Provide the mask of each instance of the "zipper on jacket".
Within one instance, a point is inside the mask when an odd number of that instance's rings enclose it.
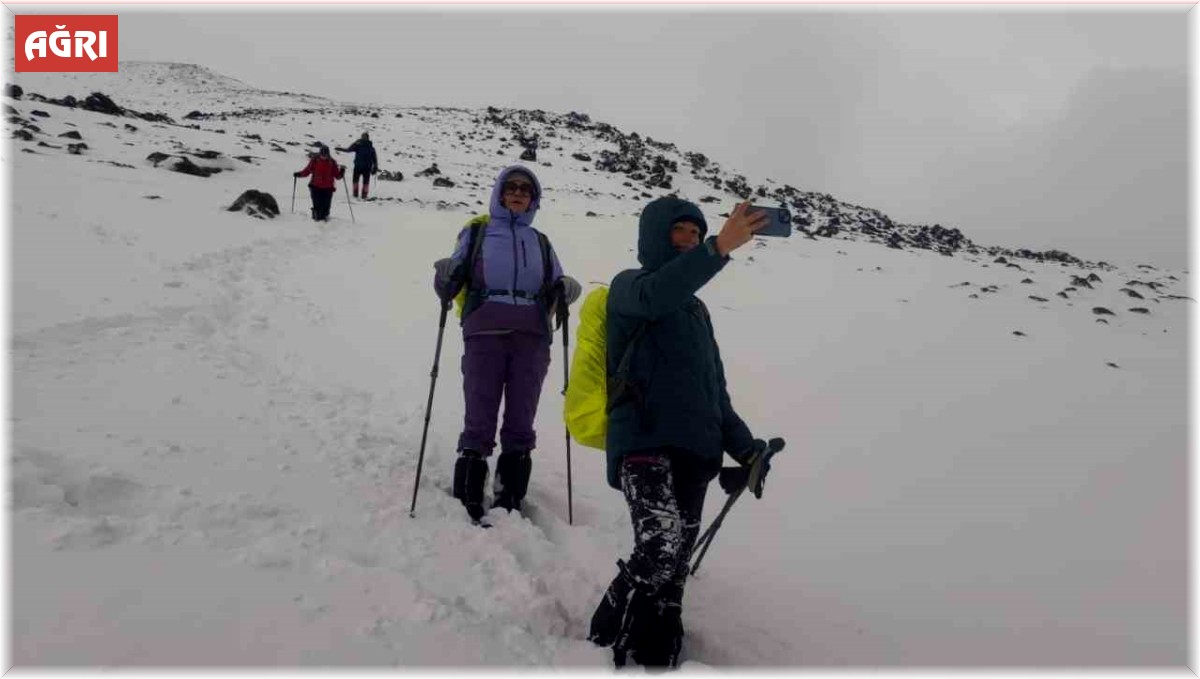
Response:
[[[517,239],[515,231],[515,225],[516,215],[510,211],[510,230],[512,235],[513,251],[513,283],[511,291],[515,303],[516,301],[516,295],[518,279],[518,271],[517,244]]]
[[[528,261],[525,241],[523,239],[521,242],[521,247],[523,266],[528,269],[529,266]]]

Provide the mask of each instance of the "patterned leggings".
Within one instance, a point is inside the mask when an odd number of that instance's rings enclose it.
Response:
[[[681,587],[688,574],[691,554],[699,531],[708,480],[697,479],[672,463],[672,456],[668,450],[654,450],[629,455],[622,461],[619,479],[629,508],[634,531],[635,547],[627,565],[627,573],[643,591],[655,592],[672,581]]]

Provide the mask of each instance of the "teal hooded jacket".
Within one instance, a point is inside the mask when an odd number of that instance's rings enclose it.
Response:
[[[607,298],[606,342],[608,375],[616,375],[621,359],[639,327],[647,327],[635,346],[628,375],[638,385],[641,399],[626,399],[610,411],[606,445],[608,484],[619,490],[619,463],[629,453],[670,446],[686,452],[675,460],[696,460],[696,470],[709,480],[720,471],[723,451],[737,457],[752,448],[753,436],[733,408],[727,389],[723,365],[708,310],[694,294],[724,267],[728,259],[719,255],[711,238],[684,254],[675,250],[669,237],[674,223],[687,219],[700,227],[702,240],[707,233],[707,224],[697,205],[674,197],[662,197],[648,204],[640,216],[638,258],[643,268],[626,270],[614,277]]]

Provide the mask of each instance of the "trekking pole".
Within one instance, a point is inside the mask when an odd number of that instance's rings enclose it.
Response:
[[[352,207],[350,199],[350,195],[347,182],[343,174],[342,178],[344,187],[347,197],[347,202],[350,212],[352,219],[352,223],[355,223]]]
[[[431,411],[437,376],[445,324],[450,304],[449,300],[442,300],[434,362],[430,375],[431,381],[426,409],[425,418],[414,487],[412,502],[410,509],[410,517],[414,517],[417,496],[423,463],[423,459],[431,416]]]
[[[569,353],[568,349],[569,341],[569,312],[565,299],[560,296],[558,313],[563,339],[564,363],[564,386],[562,394],[566,397],[569,384]],[[564,423],[566,447],[567,464],[568,508],[569,525],[573,525],[572,469],[571,464],[571,441],[569,429]]]
[[[689,574],[694,575],[723,522],[725,517],[735,502],[751,484],[756,484],[756,490],[752,491],[757,497],[761,497],[763,468],[768,464],[771,458],[785,446],[782,438],[773,438],[767,443],[767,447],[760,453],[754,457],[746,472],[745,481],[730,496],[717,516],[709,527],[697,540],[697,545],[704,545],[693,564]]]
[[[294,176],[293,189],[291,208],[291,213],[294,214],[295,212],[295,204],[296,190],[297,182],[298,178]]]

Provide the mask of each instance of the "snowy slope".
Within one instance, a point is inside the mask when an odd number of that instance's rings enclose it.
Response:
[[[655,190],[576,158],[621,147],[591,126],[540,125],[527,113],[371,107],[255,90],[197,66],[142,64],[114,76],[16,74],[25,97],[7,99],[11,130],[38,128],[2,152],[12,174],[12,654],[16,665],[164,666],[350,665],[606,667],[607,655],[583,640],[591,611],[632,541],[624,503],[604,482],[602,454],[573,445],[574,525],[568,527],[560,336],[543,396],[527,517],[494,513],[491,531],[471,528],[448,491],[462,409],[457,325],[447,324],[416,518],[408,516],[438,327],[430,264],[448,253],[458,227],[481,206],[496,172],[523,151],[506,120],[539,132],[537,171],[548,192],[536,224],[551,237],[567,271],[590,287],[635,264],[636,214]],[[731,513],[685,600],[687,667],[757,667],[1185,664],[1185,585],[1187,273],[1126,265],[1078,266],[1015,257],[999,263],[991,250],[894,250],[854,230],[829,238],[760,239],[701,292],[714,317],[735,405],[758,435],[788,438],[762,500],[742,499]],[[303,182],[292,214],[289,178],[314,140],[344,145],[370,130],[384,170],[404,173],[350,213],[340,186],[329,225],[309,222]],[[166,112],[177,124],[113,116],[30,100],[29,94],[84,97],[94,90],[138,112]],[[681,169],[672,188],[702,204],[715,229],[736,198]],[[284,213],[274,221],[223,210],[249,187],[273,193]],[[204,178],[168,170],[183,155],[223,172]],[[824,226],[833,214],[874,217],[870,210],[842,205],[813,221]],[[413,175],[436,162],[454,188]],[[707,517],[724,501],[714,484]]]

